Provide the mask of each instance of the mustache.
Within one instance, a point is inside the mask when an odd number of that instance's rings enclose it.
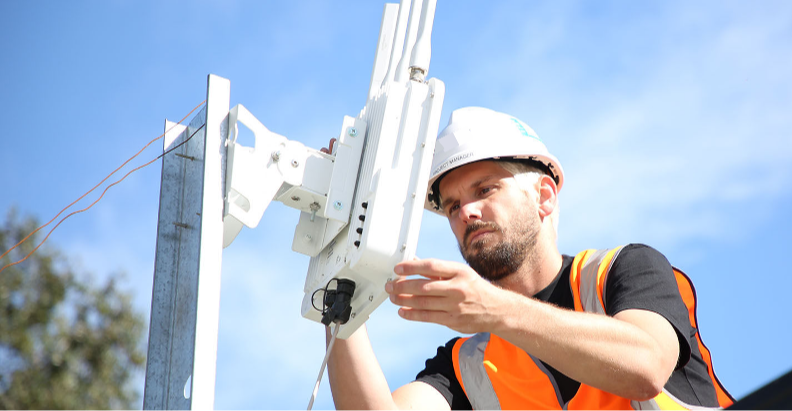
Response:
[[[496,223],[492,222],[485,222],[477,220],[473,222],[466,227],[463,239],[464,244],[467,244],[470,235],[477,231],[481,229],[491,229],[495,231],[502,231],[500,227]]]

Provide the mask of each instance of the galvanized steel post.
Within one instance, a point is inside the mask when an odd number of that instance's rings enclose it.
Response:
[[[214,401],[222,256],[224,192],[230,94],[230,81],[212,74],[208,78],[206,107],[185,127],[166,121],[165,150],[183,143],[176,151],[163,157],[160,202],[144,399],[143,409],[213,409]]]

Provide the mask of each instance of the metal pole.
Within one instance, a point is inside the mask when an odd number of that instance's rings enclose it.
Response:
[[[210,74],[208,79],[206,107],[185,128],[166,121],[166,129],[173,128],[165,137],[164,148],[174,147],[189,138],[187,142],[163,158],[163,162],[152,303],[143,409],[204,409],[213,407],[216,363],[223,229],[223,203],[226,153],[225,142],[228,132],[227,119],[230,101],[230,81]]]

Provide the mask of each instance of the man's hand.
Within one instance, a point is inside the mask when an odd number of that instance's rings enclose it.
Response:
[[[475,271],[465,264],[434,259],[404,261],[395,266],[394,272],[400,276],[397,280],[387,283],[386,289],[393,303],[400,306],[399,315],[408,320],[441,324],[462,333],[490,332],[501,318],[505,301],[514,297],[513,293],[495,286],[480,277]],[[418,274],[426,278],[407,278]]]

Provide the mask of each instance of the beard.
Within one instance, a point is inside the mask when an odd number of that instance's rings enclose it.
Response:
[[[494,282],[504,278],[516,272],[526,261],[530,263],[535,260],[535,246],[540,228],[538,222],[526,215],[525,219],[514,220],[510,227],[505,229],[493,222],[475,221],[467,226],[462,242],[459,246],[460,252],[470,267],[486,280]],[[469,236],[479,229],[490,229],[502,234],[502,241],[498,242],[490,238],[481,239],[470,245],[466,245]]]

